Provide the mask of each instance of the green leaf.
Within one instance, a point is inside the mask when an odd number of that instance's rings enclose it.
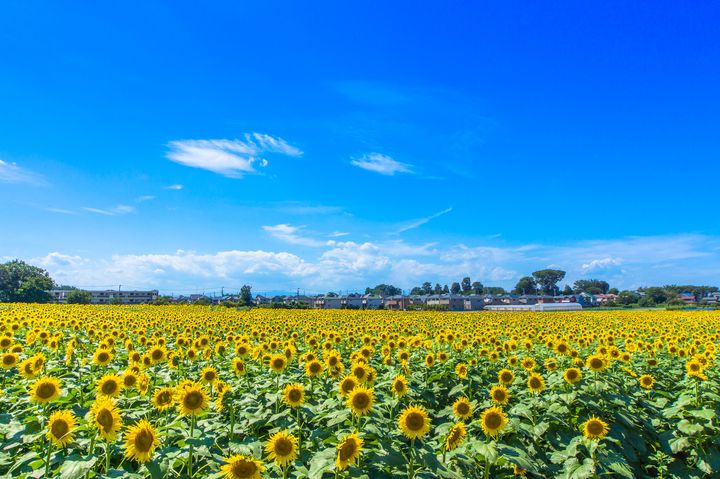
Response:
[[[314,455],[310,462],[308,477],[308,479],[320,479],[324,473],[332,469],[335,461],[336,450],[335,446],[330,448],[327,448],[320,452]]]
[[[696,424],[692,423],[686,419],[682,419],[678,424],[677,428],[685,434],[689,435],[693,435],[703,431],[703,426]]]
[[[88,459],[83,458],[77,454],[73,454],[65,459],[60,470],[60,479],[79,479],[92,469],[97,461],[97,457],[92,457]]]

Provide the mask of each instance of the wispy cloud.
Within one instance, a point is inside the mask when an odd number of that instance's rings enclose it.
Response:
[[[451,207],[435,213],[429,216],[415,220],[404,226],[399,229],[396,233],[402,233],[410,230],[415,229],[427,223],[432,220],[449,213],[454,209]]]
[[[384,175],[388,176],[392,176],[398,173],[412,173],[412,165],[400,162],[394,159],[389,156],[378,153],[369,153],[358,159],[352,160],[351,164],[357,167]]]
[[[46,184],[46,180],[40,175],[19,166],[15,163],[12,163],[0,160],[0,182],[9,183],[23,183],[35,186],[41,186]]]
[[[135,210],[134,206],[124,205],[121,204],[109,209],[104,209],[89,207],[83,207],[82,210],[91,213],[107,216],[116,216],[128,214],[134,212]]]
[[[164,187],[164,189],[169,190],[177,190],[175,191],[182,190],[184,187],[184,185],[180,184],[175,184]]]
[[[320,241],[313,238],[301,235],[300,232],[305,226],[294,226],[287,224],[277,224],[279,225],[263,226],[263,230],[265,231],[275,238],[288,243],[303,246],[317,247],[325,245],[325,242]]]
[[[136,202],[145,202],[154,200],[156,197],[152,195],[144,195],[137,198],[136,197]]]
[[[80,213],[76,211],[58,208],[46,208],[46,211],[59,214],[72,215],[78,216]]]
[[[335,238],[342,237],[350,235],[350,233],[348,232],[343,232],[337,231],[328,234],[327,237],[331,238]]]
[[[165,156],[172,161],[190,167],[203,169],[232,178],[241,178],[246,174],[255,173],[257,165],[264,167],[268,165],[268,161],[259,155],[267,153],[273,153],[288,156],[301,156],[303,151],[289,144],[284,139],[258,133],[246,134],[244,140],[213,139],[209,140],[183,140],[171,141],[168,145],[169,151]]]

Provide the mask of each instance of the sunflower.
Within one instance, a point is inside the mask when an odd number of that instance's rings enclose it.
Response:
[[[502,370],[498,372],[498,381],[502,384],[507,386],[511,384],[514,380],[515,376],[513,372],[507,369],[502,369]]]
[[[289,407],[296,408],[302,405],[305,401],[304,385],[297,383],[293,383],[286,386],[283,391],[283,400]]]
[[[507,426],[507,418],[504,412],[499,407],[490,407],[482,412],[480,420],[482,429],[486,436],[495,437]]]
[[[338,470],[344,470],[350,465],[355,464],[361,453],[364,440],[356,433],[344,437],[342,441],[336,446],[337,451],[336,464]]]
[[[408,390],[408,381],[404,375],[398,375],[393,381],[391,388],[392,394],[398,397],[401,397],[407,394]]]
[[[609,430],[608,428],[608,424],[598,418],[593,416],[583,424],[583,436],[589,439],[601,439],[606,436]]]
[[[453,405],[453,412],[455,416],[461,419],[467,419],[472,416],[473,412],[473,406],[467,397],[461,397],[456,400]]]
[[[430,420],[426,411],[423,407],[417,406],[408,406],[402,412],[398,421],[398,426],[405,436],[409,439],[421,438],[429,432],[430,428]]]
[[[655,380],[652,375],[646,374],[641,376],[640,375],[639,382],[640,386],[645,389],[648,390],[652,389],[653,386],[655,382]]]
[[[581,380],[582,376],[582,371],[578,368],[571,367],[566,370],[563,375],[563,379],[569,384],[573,385],[577,383]]]
[[[280,373],[287,367],[288,363],[288,359],[282,354],[275,354],[270,357],[269,364],[270,368],[276,373]]]
[[[119,395],[123,387],[123,383],[122,379],[118,376],[114,374],[105,374],[97,383],[97,392],[98,396],[115,397]]]
[[[100,435],[106,441],[111,442],[115,440],[117,436],[117,432],[122,428],[122,420],[117,408],[111,399],[103,398],[95,402],[91,408],[90,413],[92,425],[97,428]]]
[[[533,358],[527,357],[523,359],[522,358],[521,365],[526,371],[530,372],[534,370],[537,367],[536,362]]]
[[[316,359],[314,359],[307,362],[305,366],[305,372],[308,377],[312,378],[317,376],[322,373],[323,369],[323,364]]]
[[[60,382],[57,378],[51,377],[44,377],[37,380],[30,388],[31,401],[44,404],[54,401],[60,396],[61,389],[60,388]]]
[[[425,358],[425,364],[427,368],[429,368],[433,366],[435,362],[435,357],[432,353],[428,353]]]
[[[364,364],[356,364],[352,366],[352,373],[358,381],[363,382],[367,381],[367,377],[369,372],[369,367]]]
[[[357,378],[353,375],[347,375],[341,381],[338,386],[340,394],[344,397],[347,397],[350,393],[358,384]]]
[[[374,392],[372,388],[366,388],[362,386],[356,386],[349,394],[346,402],[347,406],[351,409],[354,414],[361,416],[368,413],[372,409],[374,402]]]
[[[467,364],[463,363],[458,363],[455,368],[455,372],[459,379],[463,380],[467,378],[468,374],[468,369]]]
[[[158,364],[164,361],[167,356],[167,352],[165,348],[161,346],[153,346],[148,353],[147,358],[148,356],[152,364]]]
[[[451,428],[446,439],[445,444],[445,449],[449,451],[453,450],[460,446],[465,440],[467,434],[466,425],[462,422],[458,422]]]
[[[196,416],[202,413],[208,406],[209,397],[204,387],[196,383],[192,383],[176,390],[176,395],[175,399],[177,403],[177,408],[181,415],[186,416]]]
[[[76,419],[72,412],[67,410],[53,412],[48,421],[46,437],[54,445],[58,447],[63,447],[69,444],[73,441],[73,434],[76,424]]]
[[[108,350],[103,348],[98,348],[95,352],[93,356],[93,363],[100,366],[105,366],[111,362],[113,358],[113,354]]]
[[[545,385],[544,378],[540,374],[536,373],[532,373],[529,377],[527,383],[529,390],[533,393],[537,394],[541,392],[545,389]]]
[[[125,435],[125,457],[132,460],[142,463],[149,462],[154,451],[160,444],[157,433],[152,426],[147,420],[143,419],[129,427]]]
[[[510,395],[508,391],[504,385],[496,385],[491,388],[490,392],[490,396],[493,401],[497,404],[506,405],[509,401]]]
[[[262,475],[265,469],[261,462],[255,459],[251,456],[238,455],[234,455],[224,459],[225,464],[220,467],[221,471],[225,474],[223,479],[261,479]]]
[[[174,398],[175,391],[174,388],[168,387],[164,387],[157,390],[154,394],[152,400],[153,406],[159,411],[164,411],[172,407]]]
[[[283,468],[294,461],[298,456],[298,441],[296,437],[283,431],[276,433],[270,437],[265,447],[265,451],[269,454],[269,458],[275,461],[278,466]]]
[[[34,362],[32,358],[27,358],[20,363],[18,367],[18,371],[20,375],[24,378],[28,379],[32,379],[37,373],[34,367]]]
[[[244,362],[240,359],[234,359],[233,362],[233,370],[236,376],[242,376],[246,374],[246,367]]]
[[[2,368],[8,370],[12,368],[19,362],[19,356],[15,353],[11,352],[2,354],[2,358],[0,361]]]
[[[212,367],[205,367],[202,371],[200,375],[200,382],[207,385],[214,385],[218,378],[218,373],[216,369]]]
[[[603,356],[599,355],[591,355],[586,362],[586,367],[596,373],[604,371],[607,367],[607,360]]]
[[[126,370],[122,375],[123,387],[129,389],[136,388],[138,381],[138,374],[131,370]]]

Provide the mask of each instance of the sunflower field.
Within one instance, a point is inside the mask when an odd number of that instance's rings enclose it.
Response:
[[[703,478],[720,477],[720,386],[715,356],[720,334],[720,312],[625,311],[554,313],[466,313],[233,309],[191,306],[101,306],[0,304],[0,478],[311,478],[463,478],[542,477]]]

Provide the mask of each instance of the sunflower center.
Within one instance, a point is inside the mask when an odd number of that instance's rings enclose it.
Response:
[[[3,364],[8,366],[13,365],[15,361],[14,356],[8,355],[4,355],[3,358]]]
[[[357,393],[353,398],[353,404],[356,408],[361,409],[363,409],[368,406],[370,399],[368,395],[364,393]]]
[[[342,385],[343,392],[348,393],[352,391],[353,388],[354,390],[355,384],[355,383],[351,381],[344,381]]]
[[[500,415],[496,413],[489,413],[484,417],[484,422],[487,428],[491,430],[495,430],[499,428],[502,423],[502,419]]]
[[[170,392],[166,391],[164,391],[158,395],[158,403],[162,405],[165,405],[170,403],[172,399],[172,396]]]
[[[351,458],[354,454],[356,450],[356,445],[354,441],[346,440],[341,447],[339,453],[339,457],[341,461],[346,461]]]
[[[162,350],[157,350],[157,349],[152,352],[152,356],[153,360],[159,360],[163,357],[163,353]]]
[[[462,402],[457,404],[457,412],[461,415],[465,415],[469,413],[470,409],[469,404],[465,403],[466,402]]]
[[[405,421],[406,425],[409,429],[413,431],[417,431],[421,430],[424,426],[425,420],[422,414],[415,412],[411,412],[407,417]]]
[[[211,381],[215,380],[215,373],[211,371],[205,373],[205,380],[207,381]]]
[[[310,371],[313,373],[319,373],[320,369],[320,364],[316,362],[314,362],[310,364]]]
[[[189,409],[193,410],[199,408],[203,401],[203,397],[201,393],[197,391],[191,391],[185,395],[184,401],[184,405]]]
[[[598,369],[602,368],[603,363],[601,359],[597,358],[593,358],[590,363],[591,370],[592,369]]]
[[[276,455],[282,457],[290,455],[292,451],[293,447],[292,443],[289,439],[285,438],[279,438],[276,442],[274,447],[274,451]]]
[[[118,384],[114,381],[110,380],[103,383],[101,388],[102,392],[106,395],[110,395],[116,392],[118,387]]]
[[[56,388],[54,384],[50,383],[43,383],[38,387],[37,392],[38,396],[43,399],[47,399],[53,396],[56,392]]]
[[[98,355],[98,361],[103,362],[104,362],[108,361],[109,357],[109,355],[108,354],[103,352]]]
[[[64,437],[68,433],[69,429],[69,424],[65,420],[61,419],[56,419],[51,426],[51,433],[55,438],[60,439]]]
[[[568,379],[573,380],[575,380],[577,377],[578,376],[577,371],[573,370],[569,370],[567,373],[567,375]]]
[[[504,401],[506,396],[504,391],[500,390],[496,390],[494,393],[494,399],[495,401],[500,402]]]
[[[541,385],[539,378],[533,377],[530,380],[530,387],[534,389],[539,389]]]
[[[281,369],[284,365],[284,360],[280,359],[275,359],[273,362],[273,367],[276,369]]]
[[[598,421],[590,421],[587,426],[588,432],[592,435],[601,435],[603,431],[603,425]]]
[[[123,378],[124,384],[125,386],[130,387],[134,386],[136,382],[136,377],[132,375],[128,375]]]
[[[108,432],[112,427],[114,423],[114,419],[112,413],[107,409],[102,409],[97,413],[96,418],[97,423],[101,425],[105,432]]]
[[[291,402],[298,402],[300,401],[302,396],[300,390],[298,389],[291,389],[288,394],[288,398],[289,398]]]
[[[505,373],[501,375],[501,381],[505,383],[510,383],[508,382],[512,381],[512,375],[508,373]]]
[[[252,462],[244,460],[239,460],[232,465],[232,469],[233,477],[240,478],[249,478],[253,476],[257,471],[257,466]]]
[[[134,443],[136,449],[140,452],[146,453],[150,450],[153,443],[154,439],[152,432],[145,429],[138,432],[135,438]]]

